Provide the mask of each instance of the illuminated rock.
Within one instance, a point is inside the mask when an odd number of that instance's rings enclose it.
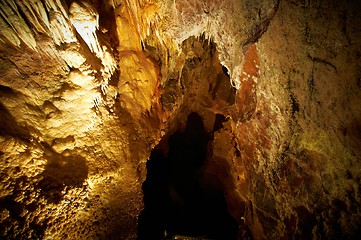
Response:
[[[0,233],[5,239],[41,238],[69,239],[136,239],[137,235],[146,239],[144,229],[156,230],[158,234],[209,238],[223,232],[216,228],[228,229],[240,239],[356,239],[360,234],[361,212],[360,181],[361,109],[360,70],[360,4],[356,1],[341,3],[334,1],[306,1],[302,2],[213,0],[208,1],[174,0],[111,0],[105,1],[5,0],[0,3]],[[160,222],[149,219],[138,229],[144,212],[163,207],[158,195],[169,196],[172,212],[180,214],[186,208],[189,220],[179,217],[185,224],[176,227],[156,224],[167,221],[167,215]],[[187,141],[187,119],[194,112],[202,121],[207,140],[198,146],[197,135]],[[189,206],[197,206],[196,213],[217,205],[206,220],[196,223],[200,215],[192,215]],[[163,155],[162,164],[150,169],[152,151]],[[212,214],[222,213],[229,224],[211,223]],[[206,153],[201,160],[195,157],[194,148],[202,148]],[[150,184],[152,177],[162,179],[160,189]],[[155,199],[156,207],[149,207],[149,199]],[[174,215],[168,217],[174,224],[178,218]],[[164,183],[167,176],[178,180]],[[184,225],[199,226],[191,231]],[[177,160],[173,168],[168,166],[173,159]],[[190,196],[200,197],[196,203]],[[181,141],[171,141],[179,135]],[[197,161],[197,167],[188,169]]]

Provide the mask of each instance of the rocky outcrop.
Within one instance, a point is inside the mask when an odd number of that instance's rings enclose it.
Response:
[[[166,157],[169,150],[167,143],[173,134],[185,132],[188,115],[194,112],[203,119],[204,130],[209,137],[206,157],[197,171],[201,187],[223,193],[229,214],[238,225],[237,239],[356,239],[360,232],[360,124],[361,120],[360,87],[360,4],[355,1],[340,3],[336,1],[270,1],[266,2],[222,0],[202,1],[122,1],[62,1],[56,0],[28,1],[7,0],[0,2],[0,166],[1,170],[0,193],[0,234],[6,238],[136,239],[138,217],[144,207],[142,185],[147,177],[146,162],[154,148],[159,149]],[[172,188],[176,200],[179,194]]]

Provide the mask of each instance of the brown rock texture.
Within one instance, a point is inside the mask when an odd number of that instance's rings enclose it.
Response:
[[[150,155],[157,151],[167,160],[154,172],[164,174],[176,148],[172,142],[179,135],[190,141],[187,118],[195,114],[201,118],[206,141],[202,146],[206,152],[200,164],[193,170],[178,162],[180,168],[185,168],[184,175],[192,175],[202,191],[220,194],[225,201],[229,225],[236,223],[235,232],[220,236],[212,224],[217,239],[357,239],[361,234],[360,188],[361,170],[361,65],[361,4],[355,0],[344,1],[328,0],[306,1],[277,0],[273,1],[225,0],[194,1],[188,0],[75,0],[5,0],[0,3],[0,239],[155,239],[142,231],[142,214],[149,210],[149,200],[158,198],[146,194],[158,191],[157,185],[149,185],[154,175]],[[181,192],[169,182],[162,194],[171,196],[171,204],[185,204]],[[166,234],[191,235],[187,230]],[[193,192],[193,181],[183,183]],[[167,232],[168,228],[160,226],[157,234]],[[205,198],[204,205],[214,206]],[[167,238],[182,239],[175,235]]]

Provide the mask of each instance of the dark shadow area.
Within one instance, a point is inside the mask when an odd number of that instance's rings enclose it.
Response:
[[[224,101],[226,103],[231,106],[231,105],[235,104],[236,90],[230,83],[230,79],[226,69],[222,66],[223,71],[218,73],[214,87],[211,90],[211,95],[213,100],[217,99],[220,100]]]
[[[223,123],[227,121],[227,119],[224,115],[220,114],[216,114],[216,116],[213,128],[213,132],[215,132],[223,128]]]
[[[14,189],[11,194],[4,196],[0,197],[0,212],[8,212],[9,216],[2,219],[0,226],[0,233],[1,239],[18,239],[21,235],[23,237],[19,239],[43,239],[42,238],[47,227],[47,221],[36,221],[28,222],[24,213],[26,211],[35,211],[37,207],[36,205],[36,201],[29,204],[26,204],[27,201],[31,202],[32,198],[28,191],[23,191],[21,185],[29,184],[30,180],[25,176],[23,176],[11,182],[11,184]],[[18,201],[19,197],[23,199],[23,201]]]
[[[144,199],[144,203],[145,207],[139,216],[138,229],[138,239],[170,239],[175,235],[183,235],[195,237],[203,237],[211,239],[236,239],[238,228],[236,221],[232,218],[228,212],[223,192],[218,186],[213,186],[209,184],[204,184],[202,167],[207,157],[209,136],[205,130],[202,119],[199,115],[193,113],[188,116],[186,130],[183,132],[178,131],[168,139],[169,152],[166,158],[160,150],[153,150],[147,164],[147,178],[143,185]]]
[[[21,126],[19,125],[15,118],[8,110],[0,100],[0,135],[6,136],[7,135],[11,136],[16,137],[28,143],[30,136],[29,130],[25,128],[27,127]],[[4,86],[0,85],[0,96],[5,97],[13,95],[15,96],[16,94],[11,88]]]
[[[68,156],[64,156],[51,150],[47,150],[45,156],[47,157],[48,161],[44,171],[40,175],[40,181],[38,185],[41,195],[45,197],[48,201],[54,203],[58,203],[62,200],[64,193],[62,193],[65,188],[83,187],[83,182],[87,179],[88,175],[88,167],[86,163],[86,159],[81,156],[75,155]],[[43,143],[48,149],[51,147],[44,143]]]

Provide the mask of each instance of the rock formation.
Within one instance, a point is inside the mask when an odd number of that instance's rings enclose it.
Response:
[[[361,234],[361,179],[361,68],[359,59],[361,55],[361,4],[356,0],[341,1],[331,0],[304,1],[276,0],[269,1],[219,0],[3,0],[0,5],[0,237],[4,239],[152,239],[152,236],[172,238],[176,235],[222,239],[357,239]],[[225,221],[212,222],[216,215]],[[190,119],[198,119],[194,128]],[[155,209],[158,214],[147,214]]]

